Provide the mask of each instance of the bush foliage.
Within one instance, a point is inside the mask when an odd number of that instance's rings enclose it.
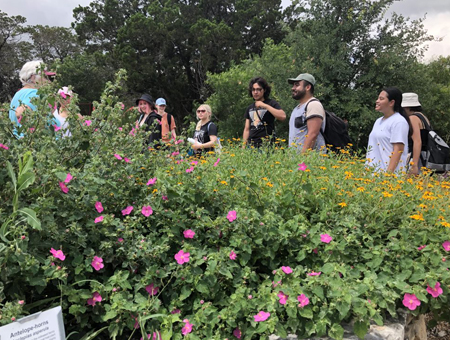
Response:
[[[28,112],[23,122],[24,139],[14,140],[7,132],[11,124],[4,115],[0,121],[0,197],[2,204],[0,210],[0,325],[34,312],[58,305],[63,307],[66,333],[76,340],[90,334],[103,338],[140,338],[148,334],[165,339],[221,339],[225,338],[262,339],[274,332],[282,336],[291,331],[303,337],[327,334],[339,340],[343,335],[342,322],[354,321],[354,331],[363,338],[372,320],[381,325],[388,315],[395,315],[398,308],[420,303],[411,313],[447,313],[450,278],[447,261],[450,219],[449,192],[450,182],[426,174],[419,178],[374,173],[364,167],[364,161],[344,153],[340,155],[296,154],[282,139],[272,148],[261,150],[242,150],[236,140],[229,140],[221,154],[197,159],[187,159],[185,143],[174,145],[163,151],[152,151],[143,146],[143,134],[122,123],[124,114],[114,94],[120,84],[121,72],[117,84],[109,84],[89,121],[70,120],[72,138],[64,138],[47,122],[46,113],[56,100],[53,88],[42,89],[37,113]]]

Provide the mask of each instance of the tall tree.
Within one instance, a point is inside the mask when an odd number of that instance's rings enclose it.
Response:
[[[9,17],[6,13],[0,11],[0,102],[9,102],[16,90],[19,89],[21,84],[19,80],[17,71],[22,67],[23,63],[29,59],[31,55],[31,44],[21,40],[26,20],[23,16],[13,16]]]
[[[57,59],[63,61],[66,57],[75,55],[81,52],[81,47],[76,37],[71,29],[63,27],[53,27],[38,25],[34,26],[28,26],[24,31],[29,34],[30,39],[33,43],[33,48],[32,52],[35,58],[43,60],[46,64],[50,65]]]
[[[89,51],[97,49],[108,55],[117,66],[127,69],[129,75],[128,86],[137,92],[149,91],[155,96],[165,96],[169,103],[175,110],[175,115],[179,118],[192,112],[192,102],[206,100],[210,93],[205,84],[207,72],[215,73],[224,71],[234,62],[238,62],[253,53],[260,53],[262,49],[262,40],[271,36],[278,43],[282,38],[280,0],[228,0],[224,1],[184,0],[147,1],[97,0],[87,7],[79,7],[74,11],[75,19],[73,26],[80,37],[86,42]]]

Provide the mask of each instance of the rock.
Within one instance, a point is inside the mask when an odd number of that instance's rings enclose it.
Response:
[[[415,317],[410,314],[405,310],[398,310],[397,317],[396,319],[387,319],[384,326],[371,325],[367,334],[365,335],[364,340],[427,340],[426,324],[424,315],[422,315]],[[343,324],[344,332],[344,340],[360,340],[353,332],[353,324]],[[290,334],[286,339],[282,339],[281,337],[274,335],[269,336],[269,340],[298,340],[297,336]],[[304,340],[333,340],[332,338],[326,337],[319,338],[315,337]]]

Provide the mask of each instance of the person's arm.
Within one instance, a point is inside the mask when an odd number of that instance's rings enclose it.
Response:
[[[23,114],[24,112],[27,108],[31,110],[32,110],[29,106],[25,105],[21,104],[23,105],[18,106],[15,110],[15,112],[17,119],[21,119],[20,118]]]
[[[201,149],[212,148],[214,147],[217,140],[217,136],[211,135],[210,136],[210,141],[206,143],[201,144],[199,143],[193,144],[192,147],[195,150]]]
[[[421,121],[419,117],[415,116],[409,116],[410,120],[413,130],[412,136],[411,137],[413,142],[412,159],[412,163],[409,172],[410,174],[417,175],[419,174],[419,160],[422,147],[422,142],[420,132],[421,125]]]
[[[261,101],[256,101],[255,103],[255,107],[258,108],[266,109],[268,111],[279,121],[284,121],[286,118],[286,113],[280,108],[281,109],[277,109]]]
[[[241,148],[246,148],[246,143],[247,145],[250,131],[250,119],[246,119],[246,121],[243,133],[243,147]]]
[[[307,125],[308,133],[306,136],[301,153],[305,153],[308,150],[313,148],[316,142],[316,140],[320,132],[320,130],[323,120],[321,117],[312,117],[306,121]]]
[[[386,171],[389,172],[394,172],[396,169],[399,163],[401,157],[404,150],[404,144],[402,143],[393,143],[393,150],[392,154],[390,158],[389,164]]]

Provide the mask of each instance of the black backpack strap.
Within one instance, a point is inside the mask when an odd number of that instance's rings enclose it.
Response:
[[[312,99],[306,103],[305,110],[304,108],[305,118],[306,118],[307,108],[309,104],[310,103],[314,101],[316,101],[321,102],[318,99],[314,98],[315,99]],[[324,135],[324,131],[322,130],[322,126],[320,129],[320,133],[321,133],[323,137]],[[324,108],[325,114],[326,116],[326,112]],[[306,119],[305,120],[306,123]]]
[[[431,125],[430,125],[421,113],[418,112],[414,112],[416,113],[411,114],[419,118],[423,124],[423,125],[427,131],[431,131],[432,129]]]

